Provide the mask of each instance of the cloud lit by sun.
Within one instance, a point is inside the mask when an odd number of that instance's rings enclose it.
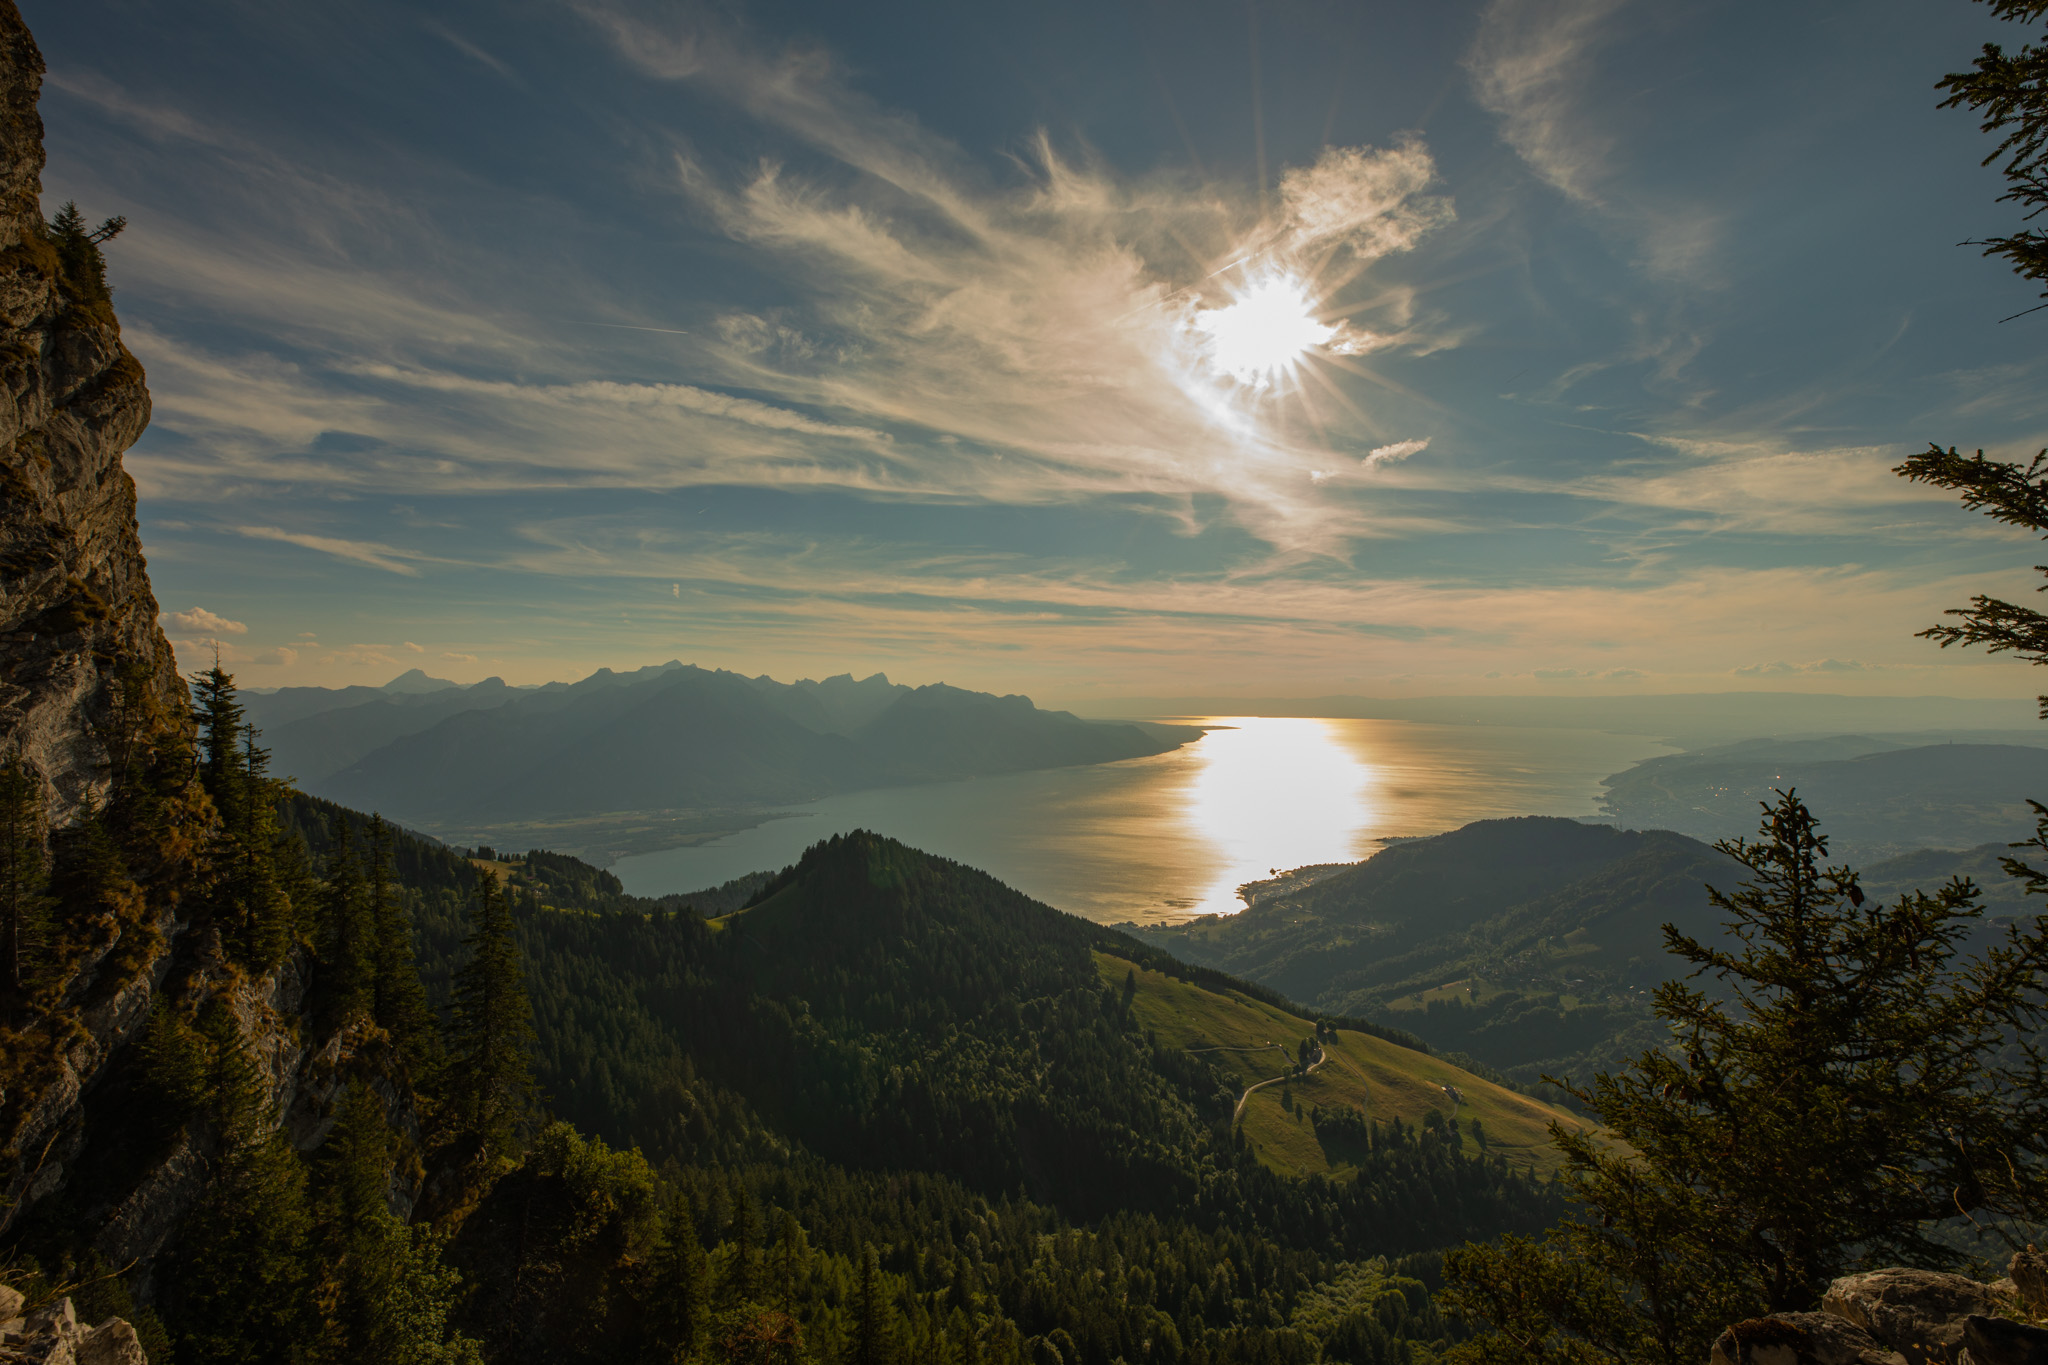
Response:
[[[1296,277],[1282,274],[1262,279],[1225,306],[1197,311],[1192,325],[1207,338],[1207,355],[1215,370],[1260,389],[1299,362],[1304,355],[1336,338],[1340,328],[1319,320],[1305,284]]]

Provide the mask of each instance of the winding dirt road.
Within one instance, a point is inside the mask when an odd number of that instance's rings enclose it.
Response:
[[[1242,1092],[1233,1112],[1233,1127],[1241,1120],[1242,1114],[1251,1094],[1261,1088],[1294,1079],[1299,1075],[1311,1074],[1327,1061],[1327,1052],[1319,1047],[1313,1060],[1305,1070],[1299,1073],[1291,1072],[1250,1085]],[[1206,1050],[1262,1051],[1265,1049],[1228,1049],[1215,1048]],[[1284,1053],[1286,1049],[1273,1045]]]

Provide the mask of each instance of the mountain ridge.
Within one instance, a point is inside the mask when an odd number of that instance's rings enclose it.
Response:
[[[1065,712],[1041,711],[1023,696],[998,697],[937,684],[911,689],[878,675],[855,683],[848,674],[806,687],[680,664],[623,676],[604,669],[577,683],[489,697],[495,705],[459,709],[396,737],[334,773],[303,783],[313,793],[424,826],[452,820],[510,821],[636,810],[698,809],[795,803],[840,791],[1123,759],[1163,752],[1200,735],[1192,726],[1161,736],[1149,728],[1084,721]],[[371,703],[334,712],[360,726],[388,722],[394,714]],[[406,706],[400,725],[425,717],[444,692]],[[308,716],[285,728],[308,734],[321,718]]]

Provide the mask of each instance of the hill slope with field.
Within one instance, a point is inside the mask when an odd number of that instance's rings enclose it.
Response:
[[[1131,1014],[1156,1042],[1202,1058],[1227,1078],[1243,1099],[1234,1122],[1263,1165],[1281,1174],[1345,1179],[1359,1169],[1356,1149],[1336,1124],[1313,1122],[1312,1114],[1358,1113],[1369,1124],[1400,1124],[1419,1131],[1443,1126],[1466,1155],[1498,1155],[1517,1168],[1547,1176],[1559,1163],[1548,1132],[1551,1122],[1582,1129],[1582,1120],[1411,1047],[1342,1025],[1318,1031],[1316,1020],[1240,990],[1201,985],[1098,949],[1095,964],[1106,986],[1120,990],[1131,979]],[[1302,1043],[1321,1048],[1322,1061],[1304,1075],[1299,1069]]]

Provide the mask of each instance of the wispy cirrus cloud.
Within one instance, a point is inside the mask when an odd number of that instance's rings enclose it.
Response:
[[[1465,62],[1480,105],[1500,117],[1502,138],[1537,176],[1633,239],[1643,265],[1658,276],[1676,277],[1694,274],[1707,264],[1720,242],[1724,217],[1706,202],[1647,195],[1625,183],[1624,116],[1609,102],[1600,100],[1599,59],[1618,33],[1628,0],[1489,0]]]
[[[1490,0],[1466,60],[1478,103],[1502,118],[1502,137],[1535,173],[1569,197],[1596,206],[1602,203],[1602,188],[1611,173],[1616,141],[1611,131],[1598,126],[1584,106],[1595,57],[1609,34],[1609,25],[1628,0]]]
[[[547,404],[589,411],[609,407],[664,409],[717,418],[765,429],[850,440],[889,443],[892,438],[883,430],[825,422],[787,408],[683,384],[630,384],[607,380],[554,385],[534,385],[476,379],[440,372],[374,365],[361,368],[363,374],[409,386],[527,404]]]
[[[1027,641],[1034,669],[1071,674],[1106,656],[1133,667],[1183,657],[1189,679],[1224,688],[1249,659],[1265,658],[1281,669],[1315,671],[1340,655],[1355,672],[1453,677],[1499,669],[1551,683],[1630,684],[1780,676],[1731,672],[1738,659],[1808,658],[1817,623],[1825,623],[1835,660],[1857,659],[1901,684],[1941,664],[1910,631],[1966,594],[1969,578],[1880,565],[1700,569],[1651,577],[1606,574],[1570,582],[1500,584],[1337,574],[1312,578],[1254,573],[1135,579],[1108,563],[898,546],[827,547],[773,535],[672,538],[620,523],[533,524],[503,566],[523,572],[577,574],[598,563],[644,584],[651,649],[668,603],[690,623],[693,649],[741,651],[750,636],[792,640],[849,631],[930,658],[971,657],[978,651]],[[1840,667],[1801,666],[1783,681],[1824,691],[1847,675]],[[1968,666],[1998,672],[1995,661],[1967,660]],[[1860,604],[1853,618],[1840,611],[1844,601]]]
[[[195,607],[189,610],[167,614],[164,619],[180,630],[211,635],[225,634],[242,635],[248,633],[248,627],[245,623],[232,620],[201,607]]]
[[[416,554],[384,544],[317,535],[264,526],[242,526],[234,528],[236,533],[245,537],[288,544],[404,576],[417,577],[420,570],[408,560],[420,558]]]
[[[1282,546],[1328,545],[1363,513],[1318,495],[1314,478],[1360,415],[1309,387],[1307,422],[1218,375],[1206,361],[1198,316],[1229,301],[1231,290],[1276,271],[1326,272],[1315,293],[1325,298],[1380,258],[1409,249],[1453,217],[1426,148],[1412,136],[1381,148],[1333,148],[1282,176],[1277,208],[1266,216],[1244,192],[1164,178],[1128,180],[1040,135],[1021,159],[1022,181],[993,186],[944,141],[850,89],[816,51],[760,53],[694,15],[591,2],[581,10],[641,71],[722,97],[847,173],[827,177],[774,162],[724,170],[685,153],[676,157],[677,186],[729,236],[765,254],[804,303],[783,319],[727,315],[711,345],[738,385],[877,427],[941,433],[961,445],[928,451],[901,476],[937,492],[1033,501],[1106,493],[1221,494],[1259,534]],[[1370,350],[1421,345],[1428,329],[1392,314],[1326,319],[1326,364]]]
[[[1430,438],[1413,438],[1372,448],[1362,461],[1369,469],[1404,460],[1427,449],[1430,444]]]
[[[809,52],[765,53],[694,27],[686,15],[585,6],[619,53],[651,75],[695,82],[840,174],[675,159],[673,187],[798,301],[772,313],[733,306],[677,334],[691,382],[591,377],[557,324],[505,302],[483,308],[455,282],[409,264],[446,253],[418,206],[292,165],[239,135],[86,80],[77,90],[109,116],[193,144],[278,191],[250,213],[269,230],[208,231],[168,221],[123,250],[156,292],[268,329],[289,344],[233,349],[218,338],[136,326],[132,343],[158,381],[158,426],[175,442],[153,442],[135,461],[146,493],[198,497],[225,477],[248,484],[470,491],[586,486],[669,488],[697,484],[838,488],[873,496],[1045,504],[1136,494],[1160,498],[1191,526],[1193,501],[1209,498],[1284,554],[1340,551],[1347,537],[1374,533],[1385,515],[1314,476],[1387,440],[1371,414],[1326,377],[1278,404],[1209,365],[1197,319],[1263,272],[1294,270],[1315,281],[1326,339],[1309,367],[1362,368],[1372,355],[1455,345],[1454,331],[1396,288],[1349,314],[1328,302],[1377,261],[1412,248],[1454,217],[1421,141],[1329,149],[1283,175],[1270,213],[1243,187],[1123,176],[1039,137],[1009,183],[995,183],[943,139],[851,90],[828,60]],[[635,328],[644,321],[587,287],[599,314]],[[566,301],[584,284],[573,272],[547,286]]]
[[[1899,478],[1892,471],[1906,452],[1899,446],[1871,446],[1800,448],[1770,437],[1735,440],[1652,435],[1644,438],[1683,457],[1661,467],[1622,469],[1574,482],[1571,492],[1604,501],[1704,516],[1720,528],[1833,535],[1864,534],[1887,524],[1896,532],[1918,519],[1913,513],[1941,512],[1945,534],[1954,534],[1951,496]]]

